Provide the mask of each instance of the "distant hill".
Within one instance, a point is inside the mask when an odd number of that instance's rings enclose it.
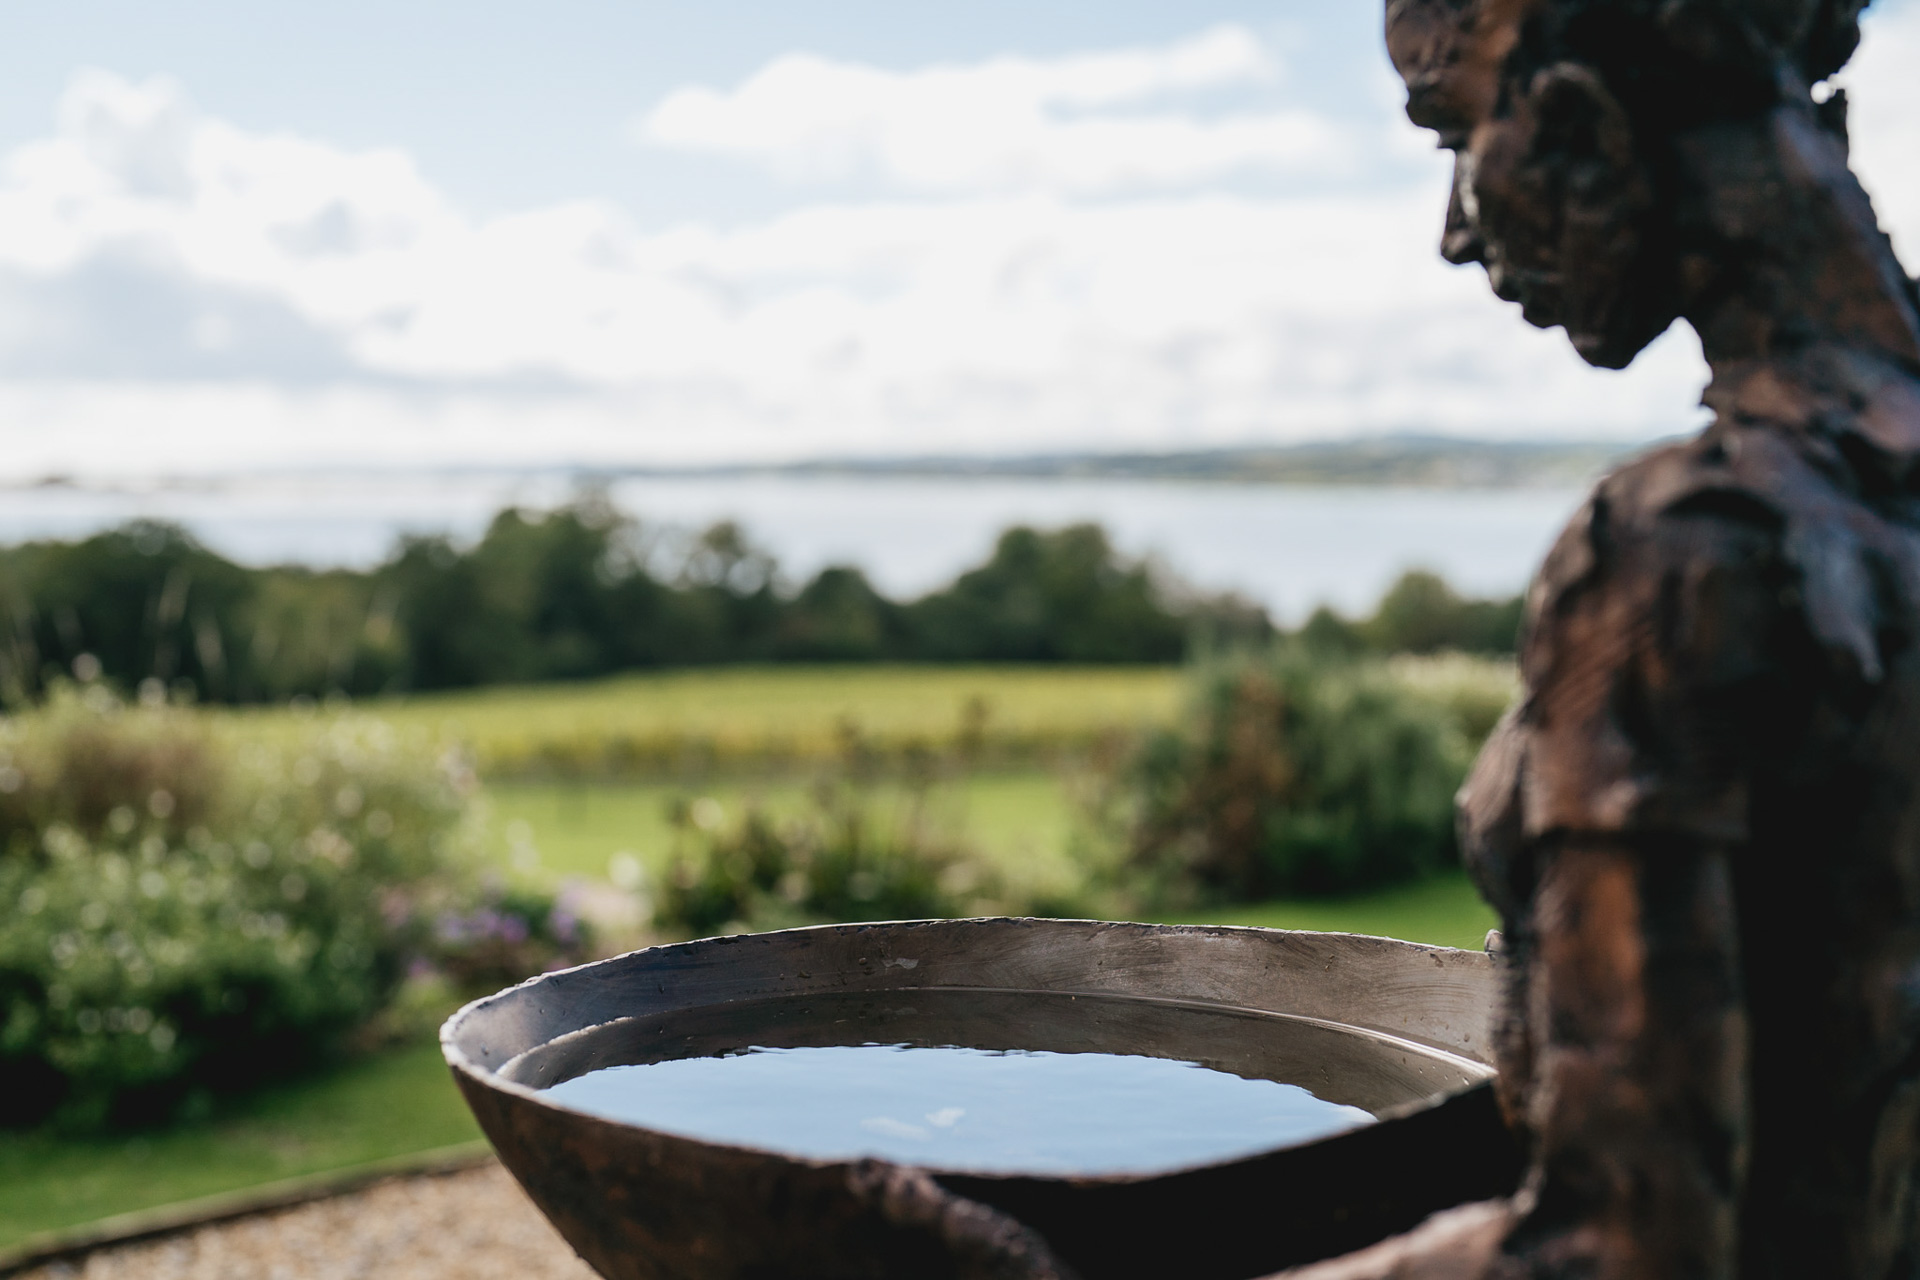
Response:
[[[889,477],[1084,478],[1282,484],[1477,488],[1566,487],[1584,485],[1642,446],[1595,442],[1496,442],[1408,436],[1281,446],[1151,453],[1065,453],[1007,457],[946,457],[819,460],[774,467],[719,468],[703,474],[762,474]]]

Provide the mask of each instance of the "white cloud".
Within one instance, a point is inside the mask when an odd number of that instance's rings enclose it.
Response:
[[[639,137],[654,144],[751,160],[789,179],[828,180],[875,176],[912,190],[935,192],[1038,190],[1085,194],[1187,186],[1244,173],[1343,172],[1355,155],[1349,128],[1312,109],[1276,106],[1204,114],[1194,95],[1267,88],[1281,77],[1276,54],[1244,27],[1221,26],[1165,48],[1078,55],[1048,60],[1002,57],[975,64],[896,72],[799,53],[779,57],[730,92],[691,86],[670,95],[635,125]]]
[[[1447,165],[1398,114],[1390,71],[1363,87],[1367,105],[1335,120],[1289,115],[1287,80],[1270,46],[1234,27],[1160,48],[897,72],[782,58],[731,91],[681,90],[648,118],[661,137],[813,176],[864,172],[896,184],[886,199],[835,196],[744,223],[642,227],[611,204],[586,200],[484,219],[460,209],[399,149],[352,151],[311,139],[252,131],[197,111],[178,85],[85,73],[63,97],[54,134],[0,158],[0,470],[10,474],[195,471],[294,463],[644,461],[925,451],[1183,447],[1407,429],[1508,436],[1661,434],[1686,425],[1704,372],[1691,334],[1672,333],[1622,376],[1585,369],[1558,333],[1536,333],[1489,295],[1480,271],[1447,269],[1435,254]],[[1878,10],[1850,83],[1858,162],[1910,264],[1920,265],[1920,26],[1920,2]]]
[[[1866,13],[1864,42],[1854,62],[1838,80],[1849,89],[1853,162],[1875,200],[1881,223],[1892,236],[1910,271],[1920,271],[1920,152],[1920,79],[1913,73],[1920,64],[1920,3],[1910,0],[1903,4],[1877,6]]]
[[[1384,142],[1412,183],[1320,183],[1292,194],[1267,189],[1149,191],[1085,201],[1056,186],[805,204],[754,222],[643,228],[609,204],[585,201],[481,219],[460,210],[399,150],[348,151],[319,141],[250,131],[196,111],[177,86],[90,73],[73,83],[54,135],[6,156],[0,177],[0,468],[9,472],[192,471],[283,462],[630,461],[867,452],[1179,447],[1407,429],[1513,436],[1668,433],[1687,423],[1703,373],[1691,337],[1676,333],[1624,376],[1586,370],[1559,335],[1534,332],[1488,294],[1480,271],[1447,269],[1434,252],[1445,184],[1443,157],[1403,151],[1408,129]],[[1150,52],[1017,65],[1046,81],[1044,101],[1091,111],[1275,74],[1260,48],[1229,32]]]

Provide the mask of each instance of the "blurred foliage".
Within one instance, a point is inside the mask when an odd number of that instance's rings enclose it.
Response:
[[[951,917],[1004,911],[1006,886],[996,866],[958,838],[955,824],[942,820],[943,788],[966,763],[965,734],[949,753],[922,752],[910,777],[882,798],[875,760],[856,726],[842,725],[840,759],[816,780],[805,807],[778,815],[758,803],[749,806],[731,822],[711,797],[676,801],[672,813],[677,846],[649,895],[653,925],[669,934],[694,935],[840,921]]]
[[[575,679],[653,667],[742,662],[983,661],[1174,662],[1195,638],[1261,641],[1272,631],[1264,614],[1241,601],[1194,594],[1144,564],[1124,561],[1097,526],[1007,531],[988,562],[945,589],[903,604],[881,595],[855,567],[828,567],[792,591],[782,584],[775,561],[729,522],[685,538],[644,527],[603,500],[589,495],[550,512],[503,510],[472,547],[436,535],[405,537],[390,560],[369,571],[243,568],[207,550],[177,527],[145,520],[74,543],[31,543],[0,551],[0,696],[17,705],[59,678],[103,676],[125,689],[149,679],[203,700],[238,702]]]
[[[1453,652],[1430,655],[1398,654],[1385,659],[1385,671],[1412,697],[1431,704],[1450,716],[1477,751],[1520,692],[1519,672],[1514,662]]]
[[[297,1071],[341,1045],[387,1006],[409,969],[444,959],[455,976],[537,968],[550,949],[534,946],[508,961],[444,930],[446,921],[504,917],[476,874],[471,772],[456,758],[433,759],[378,720],[312,714],[299,734],[259,735],[172,704],[151,684],[143,701],[130,706],[96,683],[56,686],[42,707],[0,720],[0,899],[11,906],[0,940],[0,1122],[17,1126],[49,1119],[80,1129],[158,1118],[268,1077]],[[523,911],[550,921],[553,909]]]
[[[434,917],[429,935],[421,943],[413,965],[417,976],[425,972],[443,980],[461,997],[476,998],[544,971],[580,963],[594,957],[594,930],[577,903],[578,889],[568,888],[555,895],[524,885],[509,885],[495,876],[482,877],[477,892],[462,893]],[[430,1011],[429,1022],[436,1024],[446,1010],[437,1006]]]
[[[1515,650],[1525,601],[1521,595],[1499,600],[1462,599],[1441,577],[1428,571],[1414,570],[1403,574],[1381,600],[1370,618],[1352,621],[1323,606],[1315,611],[1297,634],[1306,647],[1321,654],[1337,655],[1457,652],[1486,655],[1512,654]]]
[[[1049,875],[969,838],[956,784],[978,767],[987,711],[977,704],[957,732],[894,755],[875,737],[841,723],[837,752],[803,799],[736,798],[731,809],[710,794],[672,802],[670,855],[648,868],[628,854],[618,858],[656,928],[673,937],[823,922],[1000,913],[1065,915],[1160,914],[1219,904],[1344,895],[1418,882],[1457,864],[1452,802],[1475,750],[1517,691],[1511,665],[1458,654],[1377,658],[1328,656],[1294,639],[1260,652],[1245,651],[1198,664],[1189,672],[1190,705],[1170,722],[1149,723],[1100,739],[1061,780],[1083,810]]]
[[[443,692],[370,703],[390,722],[461,744],[487,779],[604,781],[802,773],[839,757],[839,723],[848,717],[861,723],[868,749],[905,769],[916,753],[947,747],[962,732],[973,735],[978,764],[994,768],[1021,768],[1088,753],[1107,738],[1171,720],[1180,698],[1181,669],[1169,666],[959,665],[872,664],[852,666],[746,665],[657,671],[592,681]],[[291,713],[280,709],[236,712],[237,718],[276,722]]]
[[[471,547],[440,536],[407,536],[387,561],[368,571],[240,567],[209,551],[178,527],[144,520],[76,542],[30,543],[0,550],[0,699],[21,706],[57,679],[104,677],[125,691],[153,679],[174,696],[238,703],[579,679],[648,668],[748,662],[930,662],[1171,663],[1193,654],[1262,646],[1275,634],[1263,610],[1237,597],[1194,592],[1151,563],[1123,558],[1098,525],[1006,530],[985,563],[919,599],[899,603],[879,593],[856,567],[828,567],[793,589],[783,583],[775,560],[729,522],[686,537],[644,525],[590,494],[551,511],[503,510]],[[1463,600],[1431,573],[1404,575],[1369,619],[1349,620],[1323,608],[1302,629],[1308,646],[1329,653],[1512,652],[1520,602]]]
[[[1451,680],[1430,666],[1395,669],[1375,660],[1336,657],[1295,642],[1261,657],[1246,656],[1205,665],[1196,672],[1194,701],[1182,725],[1150,734],[1115,771],[1111,794],[1136,891],[1152,903],[1172,905],[1356,892],[1415,880],[1456,862],[1453,799],[1477,744],[1508,692],[1467,664],[1456,666]]]
[[[1230,598],[1195,602],[1176,613],[1159,580],[1146,565],[1121,563],[1099,526],[1079,525],[1051,532],[1016,527],[1001,535],[987,564],[962,574],[951,587],[915,602],[907,612],[925,658],[952,660],[1100,662],[1171,662],[1182,658],[1195,625],[1203,627],[1214,640],[1264,641],[1269,633],[1265,615]]]

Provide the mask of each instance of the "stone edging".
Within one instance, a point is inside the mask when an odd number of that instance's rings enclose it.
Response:
[[[447,1147],[111,1217],[71,1229],[28,1238],[12,1248],[0,1250],[0,1279],[54,1262],[75,1260],[104,1248],[159,1238],[214,1224],[351,1193],[395,1178],[455,1174],[493,1162],[492,1150],[483,1140]]]

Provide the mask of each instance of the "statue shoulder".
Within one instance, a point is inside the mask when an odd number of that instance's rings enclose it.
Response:
[[[1920,538],[1914,514],[1861,494],[1856,475],[1830,450],[1779,431],[1716,428],[1697,439],[1653,451],[1603,479],[1558,539],[1531,590],[1521,660],[1530,687],[1569,661],[1632,657],[1659,667],[1658,682],[1705,692],[1774,677],[1836,689],[1873,684],[1885,675],[1884,636],[1912,634],[1920,620]],[[1593,643],[1597,627],[1609,637],[1590,658],[1570,654],[1568,645]]]
[[[1659,574],[1677,571],[1692,574],[1731,568],[1758,570],[1789,524],[1796,494],[1785,476],[1801,467],[1785,458],[1760,458],[1752,448],[1730,448],[1727,441],[1704,437],[1651,450],[1603,478],[1562,530],[1536,578],[1529,595],[1529,621],[1551,619],[1571,596],[1597,592],[1637,594],[1657,587]]]
[[[1761,752],[1783,748],[1790,736],[1776,723],[1798,703],[1781,695],[1823,677],[1810,667],[1804,577],[1794,543],[1820,516],[1805,463],[1772,436],[1734,443],[1709,435],[1652,451],[1604,479],[1563,532],[1533,585],[1522,647],[1523,698],[1504,749],[1517,763],[1518,839],[1556,831],[1662,830],[1729,842],[1745,839],[1749,780]]]

